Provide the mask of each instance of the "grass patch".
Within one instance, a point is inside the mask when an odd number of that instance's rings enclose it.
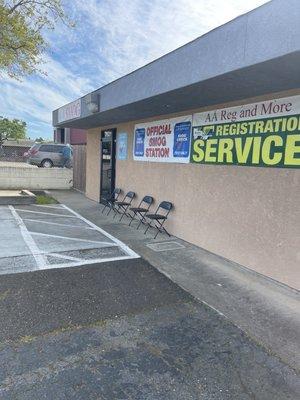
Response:
[[[0,301],[4,300],[8,295],[10,292],[9,288],[8,290],[5,291],[0,293]]]
[[[53,198],[53,197],[46,195],[36,195],[36,204],[40,205],[53,204],[58,204],[58,201]]]

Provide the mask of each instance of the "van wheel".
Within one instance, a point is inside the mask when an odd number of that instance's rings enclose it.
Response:
[[[44,168],[51,168],[53,167],[53,163],[50,159],[46,159],[41,162],[41,166]]]

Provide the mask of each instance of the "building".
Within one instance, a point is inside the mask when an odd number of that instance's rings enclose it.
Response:
[[[55,128],[54,130],[54,134],[53,139],[55,143],[59,143],[75,145],[85,145],[86,143],[86,131],[82,129],[72,128]]]
[[[86,183],[86,153],[87,131],[83,129],[71,128],[64,127],[62,128],[54,128],[54,142],[68,144],[72,145],[73,151],[73,188],[85,193]]]
[[[24,153],[26,153],[35,142],[33,140],[21,139],[19,140],[8,140],[4,142],[3,147],[3,153],[1,156],[1,160],[12,161],[20,161],[20,162],[24,161]]]
[[[175,207],[168,222],[169,232],[179,237],[255,271],[295,288],[300,288],[299,217],[300,115],[300,2],[296,0],[273,0],[247,14],[243,15],[135,71],[53,112],[53,125],[60,128],[68,127],[87,129],[86,196],[97,201],[115,186],[138,193],[137,202],[146,194],[153,195],[157,203],[162,200],[172,201]]]

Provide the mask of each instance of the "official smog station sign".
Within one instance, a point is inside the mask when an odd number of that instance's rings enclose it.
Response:
[[[198,113],[193,116],[193,127],[191,151],[191,162],[203,164],[219,164],[273,167],[286,167],[299,168],[300,164],[300,96],[272,100],[240,106]]]
[[[135,125],[133,156],[134,160],[142,161],[159,162],[188,163],[190,159],[190,143],[192,123],[192,115],[157,121]]]
[[[58,109],[58,121],[59,123],[65,121],[81,117],[81,98],[77,100],[72,102]]]

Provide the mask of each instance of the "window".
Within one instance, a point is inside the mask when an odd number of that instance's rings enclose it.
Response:
[[[60,145],[42,145],[39,150],[39,151],[46,152],[56,153],[60,153],[64,150],[62,149],[66,146]]]
[[[41,146],[39,150],[39,151],[46,152],[52,152],[52,146],[48,145],[41,145]]]
[[[63,127],[61,130],[61,138],[60,143],[65,143],[65,130]]]

